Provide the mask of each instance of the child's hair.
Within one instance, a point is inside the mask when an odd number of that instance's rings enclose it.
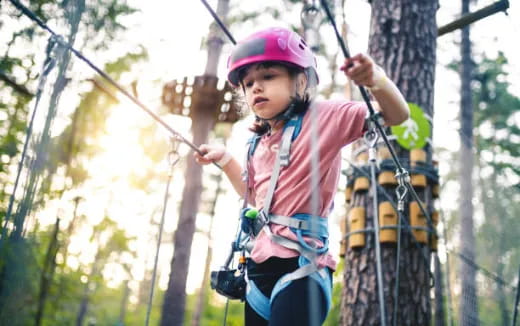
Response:
[[[292,98],[288,108],[281,113],[276,119],[280,121],[285,121],[289,120],[296,115],[303,114],[308,108],[310,103],[312,91],[316,85],[316,81],[313,73],[308,73],[303,69],[294,65],[285,62],[269,61],[258,64],[258,68],[268,69],[272,67],[282,67],[287,69],[290,78],[294,80],[300,73],[305,73],[307,77],[307,85],[306,90],[303,96],[296,94],[296,96]],[[270,125],[266,120],[256,117],[255,121],[249,129],[258,135],[262,135],[266,133],[271,129]],[[249,65],[242,68],[238,71],[238,79],[243,91],[246,89],[243,84],[243,80],[249,69],[254,65]]]

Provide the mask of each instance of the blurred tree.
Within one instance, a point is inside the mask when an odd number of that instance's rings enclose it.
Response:
[[[83,294],[76,320],[76,326],[83,326],[86,316],[87,318],[88,309],[92,293],[99,287],[102,281],[101,272],[104,266],[111,262],[120,262],[121,257],[126,253],[136,254],[129,249],[128,244],[131,239],[127,236],[123,230],[119,229],[114,221],[106,216],[102,221],[93,228],[93,232],[91,236],[90,242],[95,244],[98,247],[93,261],[85,278]]]
[[[470,27],[466,26],[462,29],[461,46],[461,63],[460,68],[461,88],[460,111],[460,142],[461,144],[459,162],[459,176],[460,190],[459,205],[460,227],[460,249],[462,254],[470,260],[475,260],[475,238],[473,197],[474,193],[473,184],[473,168],[474,164],[473,155],[473,109],[471,91],[471,83],[473,66],[471,48],[470,31]],[[478,311],[478,301],[476,281],[476,271],[467,264],[463,263],[458,266],[460,266],[459,275],[462,285],[462,292],[460,298],[460,308],[459,317],[460,325],[465,326],[475,326],[479,325]],[[463,16],[469,13],[469,6],[470,0],[462,0],[462,10],[461,15]]]
[[[190,259],[190,255],[195,229],[195,221],[199,206],[202,187],[202,167],[191,158],[187,163],[185,178],[186,182],[184,187],[177,226],[174,237],[174,253],[172,258],[168,286],[165,292],[160,326],[182,326],[184,322],[186,303],[186,284]],[[192,123],[193,143],[199,145],[207,142],[210,131],[214,128],[218,116],[216,112],[221,108],[217,105],[216,99],[204,99],[203,89],[213,90],[209,80],[216,78],[218,64],[222,50],[223,42],[222,36],[216,23],[210,26],[208,41],[208,58],[203,76],[198,77],[200,86],[194,85],[195,90],[190,112]],[[219,0],[216,12],[221,19],[225,22],[229,9],[229,0]]]
[[[29,187],[18,207],[13,225],[1,232],[11,231],[9,238],[3,237],[0,241],[9,241],[8,245],[2,246],[0,261],[0,323],[6,322],[10,325],[26,324],[36,309],[36,300],[27,300],[27,296],[37,298],[35,281],[41,279],[36,275],[41,269],[37,266],[38,258],[46,247],[39,244],[41,233],[33,233],[34,238],[23,239],[22,234],[25,220],[37,195],[41,198],[40,203],[53,196],[52,191],[57,191],[51,187],[52,174],[57,170],[57,165],[70,163],[74,154],[64,156],[55,154],[73,152],[76,145],[89,137],[82,137],[79,142],[73,136],[85,121],[94,122],[85,115],[78,125],[77,113],[73,117],[72,132],[53,139],[48,132],[55,114],[61,92],[69,80],[67,74],[70,68],[68,54],[64,54],[64,58],[50,97],[50,112],[44,132],[35,137],[31,144],[40,142],[40,155],[37,167],[32,160],[32,169],[27,171],[29,177],[26,183]],[[23,17],[21,13],[8,2],[0,2],[0,25],[6,24],[10,26],[9,33],[2,33],[1,39],[7,38],[7,42],[0,44],[0,83],[9,87],[0,88],[0,182],[3,186],[0,190],[0,221],[4,222],[7,200],[11,194],[14,167],[23,141],[27,122],[31,92],[25,90],[34,88],[40,64],[38,54],[30,53],[22,49],[34,48],[34,44],[40,44],[48,35],[35,24]],[[104,42],[112,40],[124,27],[115,21],[120,17],[135,12],[122,1],[78,1],[32,1],[27,5],[45,21],[52,25],[58,24],[70,28],[67,40],[73,45],[78,30],[82,30],[80,41],[92,48],[102,50],[107,48]],[[79,164],[67,171],[73,178],[73,184],[84,180],[85,172]],[[84,134],[89,135],[99,129],[91,127],[88,129],[84,128]],[[102,107],[98,106],[89,108],[104,118],[99,111]],[[67,275],[56,275],[58,279],[70,279]],[[79,19],[84,10],[83,19]],[[51,286],[51,295],[55,295]],[[87,146],[82,151],[88,152]],[[104,12],[108,15],[98,16]],[[44,178],[40,175],[45,171]],[[119,65],[116,70],[123,67]]]
[[[520,224],[517,217],[520,210],[520,192],[518,186],[520,179],[520,164],[517,159],[520,155],[520,129],[518,125],[520,114],[520,99],[508,93],[507,70],[507,61],[501,51],[494,60],[484,57],[476,66],[473,78],[473,98],[475,145],[475,157],[478,169],[476,181],[479,186],[480,201],[485,218],[483,223],[477,231],[476,252],[485,252],[485,255],[479,255],[478,260],[485,266],[494,271],[499,278],[511,282],[505,284],[489,280],[489,285],[484,288],[488,292],[481,295],[482,300],[480,316],[484,323],[507,325],[511,324],[510,318],[513,293],[507,291],[514,287],[514,282],[520,262],[520,243],[518,239]],[[500,311],[499,316],[493,312]],[[490,320],[492,315],[496,318]]]

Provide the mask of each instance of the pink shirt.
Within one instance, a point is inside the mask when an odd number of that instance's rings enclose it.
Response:
[[[320,200],[319,215],[325,217],[329,215],[339,180],[341,163],[341,148],[362,136],[367,108],[363,102],[323,101],[314,104],[318,107],[319,159],[319,180]],[[282,168],[272,202],[270,212],[278,215],[291,216],[297,213],[311,213],[311,141],[311,112],[307,112],[304,117],[300,134],[291,145],[290,162],[288,167]],[[269,183],[271,174],[275,161],[282,134],[281,130],[273,134],[262,137],[255,151],[249,169],[249,175],[250,185],[254,192],[252,196],[258,209],[262,208]],[[273,256],[287,258],[298,256],[298,252],[283,247],[271,241],[263,231],[257,236],[251,256],[256,263],[261,263]],[[286,226],[271,224],[272,233],[291,239],[296,240],[296,235]],[[320,267],[325,266],[335,269],[336,261],[328,252],[317,260]]]

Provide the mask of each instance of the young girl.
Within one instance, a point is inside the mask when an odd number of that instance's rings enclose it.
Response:
[[[325,319],[330,305],[332,283],[331,272],[336,268],[336,261],[328,251],[328,236],[327,217],[331,211],[340,173],[341,149],[364,134],[367,108],[363,102],[341,101],[311,101],[311,94],[318,81],[315,58],[303,39],[294,32],[281,28],[272,28],[255,33],[236,45],[228,61],[228,81],[242,90],[248,106],[257,118],[251,129],[256,135],[251,142],[246,164],[243,168],[223,147],[204,144],[199,147],[204,156],[195,153],[196,162],[203,165],[215,162],[221,166],[237,192],[261,212],[255,220],[244,217],[243,228],[247,228],[255,242],[246,267],[247,284],[245,314],[245,325],[321,325]],[[367,54],[359,54],[345,61],[341,69],[354,83],[369,88],[375,99],[374,106],[382,115],[387,125],[401,124],[409,117],[408,106],[397,88]],[[311,153],[317,145],[319,161],[316,170]],[[319,200],[315,199],[314,193],[319,193]],[[314,127],[318,135],[311,132]]]

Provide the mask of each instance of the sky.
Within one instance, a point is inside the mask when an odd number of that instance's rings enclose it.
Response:
[[[132,272],[133,288],[143,276],[145,265],[151,267],[155,250],[155,235],[160,217],[165,183],[168,167],[166,161],[155,164],[147,161],[137,144],[140,140],[137,131],[148,118],[142,112],[120,96],[122,101],[109,118],[107,132],[102,138],[103,153],[89,162],[91,169],[97,173],[83,188],[66,196],[81,195],[87,199],[80,205],[80,211],[88,215],[89,222],[96,225],[107,212],[131,235],[138,238],[132,247],[138,252],[139,263]],[[137,80],[140,99],[149,106],[163,112],[160,101],[162,86],[165,82],[186,76],[201,75],[204,71],[207,54],[201,45],[208,32],[212,18],[200,1],[170,1],[147,1],[129,0],[130,5],[140,9],[139,13],[121,21],[130,28],[110,49],[106,56],[115,58],[142,45],[149,51],[149,60],[123,76],[122,81],[126,88],[133,80]],[[454,43],[461,33],[456,32],[439,38],[437,58],[438,62],[435,90],[434,145],[456,151],[458,147],[458,76],[443,67],[459,55],[458,48]],[[474,44],[474,53],[485,53],[493,58],[499,49],[504,51],[510,63],[511,92],[520,97],[520,47],[516,45],[520,31],[520,4],[512,0],[508,16],[500,13],[474,24],[471,31]],[[227,180],[222,186],[227,190],[217,204],[212,244],[216,248],[212,263],[213,269],[218,268],[225,258],[229,244],[235,232],[239,206],[238,197]],[[161,245],[159,286],[164,289],[167,283],[172,252],[171,236],[177,222],[177,211],[185,181],[182,170],[177,168],[166,215],[165,234]],[[370,7],[365,0],[346,0],[346,16],[350,27],[349,44],[352,53],[367,52]],[[188,292],[193,292],[200,284],[208,239],[200,233],[196,233],[192,253],[192,262],[188,280]],[[145,168],[152,168],[164,173],[165,179],[153,185],[154,191],[149,194],[128,190],[127,176],[132,173],[140,173]],[[235,124],[228,146],[239,159],[244,153],[244,139],[248,138],[246,130],[251,117]],[[89,247],[89,233],[75,237],[70,251],[81,256],[78,260],[70,259],[71,264],[91,261],[95,248]],[[437,18],[439,26],[452,21],[460,13],[460,1],[441,0]],[[236,39],[240,39],[256,29],[276,25],[286,26],[287,22],[281,23],[267,17],[261,26],[246,23],[239,29],[231,29]],[[189,119],[163,116],[171,126],[189,139]],[[57,210],[70,211],[72,206],[63,200],[50,205],[46,217],[51,224]],[[225,61],[232,47],[227,43],[224,47],[218,73],[219,78],[225,78]],[[259,8],[278,1],[240,1],[240,7],[255,6]],[[118,266],[112,266],[108,276],[114,278],[114,286],[124,277]],[[197,224],[198,230],[208,230],[208,214],[199,214]],[[329,28],[320,34],[329,43],[334,45],[335,39]],[[337,219],[343,213],[341,195],[333,219]],[[442,201],[441,206],[455,210],[453,201]],[[189,159],[186,148],[181,148],[182,161]],[[286,17],[289,22],[298,23],[298,15]],[[156,136],[166,138],[170,135],[160,129]],[[205,168],[205,174],[218,172],[210,166]],[[339,238],[339,229],[331,230],[333,238]],[[441,175],[449,169],[440,161]],[[85,52],[87,56],[103,60],[94,53]],[[479,1],[479,8],[494,1]],[[78,67],[82,74],[88,74],[86,69]],[[208,2],[215,9],[217,0]],[[337,244],[332,250],[338,252]]]

